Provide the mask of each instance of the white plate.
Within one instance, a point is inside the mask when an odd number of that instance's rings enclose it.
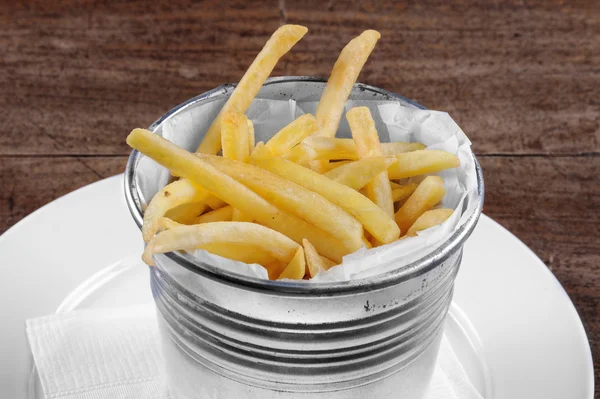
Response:
[[[483,216],[466,246],[463,262],[456,284],[454,303],[451,309],[445,332],[476,387],[489,398],[534,399],[593,399],[593,368],[590,349],[580,320],[566,293],[544,264],[519,240],[488,217]],[[3,324],[0,343],[0,393],[7,398],[27,398],[29,394],[28,382],[32,367],[23,322],[29,318],[76,308],[120,306],[151,301],[147,269],[119,266],[119,260],[140,254],[142,249],[141,234],[131,219],[122,195],[122,176],[116,176],[83,188],[61,198],[33,213],[0,237],[0,263],[4,271],[0,286],[3,297],[0,307]]]

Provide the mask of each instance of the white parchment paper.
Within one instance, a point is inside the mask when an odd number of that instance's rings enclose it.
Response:
[[[409,238],[368,250],[364,248],[343,258],[343,263],[319,274],[305,283],[309,284],[324,281],[343,281],[359,279],[401,268],[433,251],[453,234],[455,230],[465,222],[475,209],[478,201],[476,171],[470,142],[462,130],[447,113],[443,112],[410,108],[393,101],[360,100],[347,102],[346,110],[356,106],[366,106],[370,108],[382,142],[393,141],[420,142],[426,145],[428,150],[443,150],[458,155],[461,167],[436,173],[445,180],[446,194],[440,206],[455,209],[453,215],[441,225],[419,232],[417,237]],[[254,122],[256,141],[265,141],[283,127],[300,115],[315,112],[317,102],[297,102],[293,100],[282,101],[256,99],[246,114]],[[251,265],[223,258],[203,250],[197,250],[192,253],[202,261],[239,274],[264,279],[268,278],[266,269],[259,265]],[[337,137],[352,137],[345,116],[338,130]],[[175,126],[167,126],[164,131],[168,137]],[[423,176],[405,180],[420,182]]]

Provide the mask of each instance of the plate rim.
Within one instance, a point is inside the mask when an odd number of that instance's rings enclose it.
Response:
[[[514,238],[529,255],[536,259],[540,266],[551,276],[551,280],[559,286],[560,291],[566,298],[569,303],[569,311],[573,313],[576,317],[577,325],[576,327],[578,336],[584,343],[583,352],[586,371],[585,375],[588,385],[588,389],[591,395],[590,398],[594,398],[595,390],[594,369],[593,356],[589,339],[587,332],[584,326],[580,315],[575,305],[566,291],[558,279],[539,257],[528,246],[509,230],[493,219],[485,214],[482,214],[481,221],[490,222],[505,233]],[[115,186],[119,188],[119,193],[122,194],[122,183],[123,174],[118,174],[97,181],[74,190],[67,193],[58,198],[51,201],[29,214],[5,231],[0,237],[0,252],[4,241],[16,234],[40,215],[45,212],[57,202],[62,200],[66,197],[80,195],[89,190],[101,185],[108,184],[112,181]],[[66,293],[65,298],[67,297],[68,293]],[[126,207],[126,203],[122,204]]]

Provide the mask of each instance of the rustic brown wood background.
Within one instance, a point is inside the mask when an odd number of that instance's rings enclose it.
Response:
[[[431,108],[448,111],[470,137],[485,172],[487,191],[485,212],[513,232],[539,255],[566,288],[584,322],[596,361],[596,377],[600,355],[600,272],[600,3],[596,1],[571,1],[527,0],[470,2],[466,1],[302,1],[226,2],[215,0],[199,1],[1,0],[0,9],[0,234],[35,209],[77,188],[123,171],[128,151],[124,138],[133,127],[147,126],[172,106],[223,83],[237,81],[273,30],[285,22],[307,25],[309,33],[275,70],[275,75],[328,75],[340,49],[351,38],[367,28],[379,29],[383,37],[358,80],[403,94]]]

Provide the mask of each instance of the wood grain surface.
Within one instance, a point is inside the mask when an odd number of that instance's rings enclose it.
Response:
[[[515,0],[511,1],[317,1],[196,1],[0,0],[0,162],[0,234],[35,209],[79,187],[123,171],[128,151],[124,138],[133,127],[146,126],[175,105],[213,87],[238,80],[273,30],[283,23],[305,24],[310,32],[277,67],[273,75],[328,75],[340,49],[350,39],[368,27],[379,30],[383,36],[358,80],[411,97],[430,108],[448,111],[470,137],[485,172],[487,194],[484,212],[513,232],[537,253],[564,286],[582,318],[591,343],[598,378],[600,351],[600,91],[600,1]]]

